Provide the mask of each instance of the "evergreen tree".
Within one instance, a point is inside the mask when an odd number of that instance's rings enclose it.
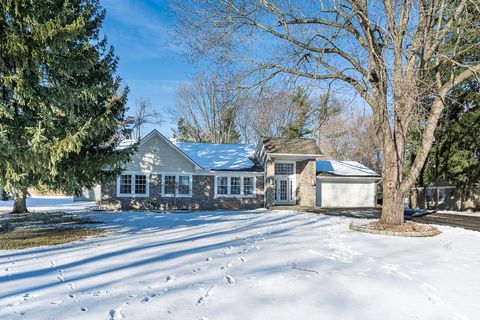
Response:
[[[312,113],[312,104],[309,98],[308,94],[305,90],[301,88],[297,88],[292,98],[292,101],[294,109],[292,113],[293,118],[289,120],[286,126],[282,128],[281,135],[288,138],[300,138],[312,133],[310,117]]]
[[[425,186],[441,178],[464,190],[480,181],[480,141],[478,137],[480,130],[480,82],[474,77],[468,81],[450,91],[445,100],[445,109],[435,133],[435,141],[430,152],[426,163],[419,178],[418,185]],[[464,29],[462,37],[456,36],[455,31],[449,39],[442,44],[444,50],[462,64],[466,65],[473,61],[480,59],[480,54],[477,48],[478,42],[476,31],[480,26],[479,20],[471,29]],[[451,72],[456,72],[459,67],[453,63],[442,68],[443,77],[447,77]],[[411,137],[412,143],[419,143],[420,138],[418,133],[412,132]],[[469,14],[475,15],[476,8],[471,2],[467,7]],[[428,75],[427,83],[436,81],[434,75]],[[454,9],[455,4],[449,4]]]
[[[120,137],[120,132],[125,123],[125,106],[127,90],[120,88],[121,79],[116,76],[117,60],[113,50],[99,34],[105,12],[100,6],[98,0],[74,0],[68,1],[45,0],[41,1],[0,1],[0,185],[10,192],[15,193],[14,212],[26,212],[26,194],[29,187],[44,188],[72,193],[114,177],[131,155],[131,148],[117,150]]]

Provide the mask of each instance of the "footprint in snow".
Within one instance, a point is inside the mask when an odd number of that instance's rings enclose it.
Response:
[[[177,279],[177,275],[175,274],[171,275],[170,275],[166,277],[166,281],[167,283],[173,281]]]
[[[57,305],[61,304],[65,301],[61,300],[56,300],[51,302],[50,303],[50,304]]]
[[[213,296],[213,292],[214,286],[212,285],[203,296],[202,296],[198,299],[196,304],[198,305],[203,303],[207,300]]]
[[[209,257],[205,259],[205,261],[210,262],[213,260],[212,257]]]
[[[243,262],[247,262],[247,259],[244,257],[240,257],[239,259]]]
[[[156,294],[150,294],[152,295],[145,296],[141,301],[142,303],[146,303],[150,301],[152,298],[156,296]]]
[[[112,309],[109,312],[109,320],[122,320],[126,318],[120,310]]]
[[[71,290],[75,290],[76,288],[76,284],[74,282],[70,282],[72,283],[69,283],[69,286]]]
[[[87,312],[88,311],[88,307],[84,306],[83,306],[79,309],[83,312]]]
[[[220,269],[223,270],[227,268],[229,268],[233,266],[233,262],[231,261],[229,261],[226,265],[221,267]]]
[[[233,285],[235,284],[235,280],[232,276],[228,275],[226,275],[225,278],[228,284]]]

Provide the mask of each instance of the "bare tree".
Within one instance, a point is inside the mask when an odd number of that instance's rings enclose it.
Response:
[[[216,75],[206,76],[201,74],[196,77],[192,83],[180,86],[177,93],[177,98],[175,106],[171,112],[175,114],[177,119],[177,128],[175,132],[177,139],[184,141],[218,143],[237,143],[240,137],[236,127],[236,120],[239,107],[242,102],[242,92],[237,87],[235,81],[231,79],[225,80],[219,79]]]
[[[320,148],[325,156],[332,159],[357,161],[363,164],[377,172],[381,171],[382,160],[380,147],[375,132],[373,117],[372,115],[364,115],[358,112],[344,112],[331,116],[322,126],[320,134]]]
[[[259,81],[267,81],[277,76],[286,76],[309,79],[316,82],[333,81],[352,88],[372,109],[375,128],[383,154],[384,199],[381,218],[381,222],[389,224],[403,224],[403,199],[416,180],[432,145],[436,126],[444,108],[444,100],[451,90],[480,72],[480,64],[477,59],[459,60],[462,49],[455,45],[467,30],[478,41],[480,30],[478,25],[479,7],[478,0],[395,0],[373,1],[361,0],[297,1],[241,0],[180,1],[176,8],[184,38],[196,54],[218,58],[219,62],[240,62],[262,76]],[[423,111],[425,115],[422,137],[412,166],[407,169],[405,160],[407,152],[406,141],[408,130]],[[454,43],[448,50],[441,44],[446,42]],[[470,45],[479,48],[479,42],[475,41]]]
[[[142,138],[142,127],[146,124],[161,124],[161,115],[159,111],[153,110],[152,105],[150,100],[142,97],[137,100],[136,105],[134,112],[135,112],[134,116],[130,120],[132,128],[135,131],[136,139],[139,140]]]

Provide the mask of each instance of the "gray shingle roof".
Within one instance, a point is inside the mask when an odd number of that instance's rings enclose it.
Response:
[[[265,149],[265,152],[269,153],[286,154],[310,154],[321,155],[321,151],[315,140],[310,138],[292,138],[270,137],[262,137],[261,140]]]

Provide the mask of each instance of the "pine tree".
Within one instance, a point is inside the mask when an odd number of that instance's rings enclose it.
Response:
[[[293,117],[281,131],[281,135],[288,138],[300,138],[312,133],[310,118],[312,111],[312,104],[309,99],[309,95],[305,90],[301,88],[297,88],[292,98],[292,102],[294,107],[293,113]]]
[[[120,131],[125,123],[125,108],[127,89],[121,89],[121,80],[116,74],[118,60],[113,50],[99,33],[106,12],[100,7],[98,0],[76,0],[66,1],[44,0],[40,1],[1,1],[0,9],[0,185],[10,192],[15,193],[14,212],[26,212],[26,194],[29,187],[44,188],[72,193],[115,177],[131,153],[132,149],[117,150],[120,137]]]

